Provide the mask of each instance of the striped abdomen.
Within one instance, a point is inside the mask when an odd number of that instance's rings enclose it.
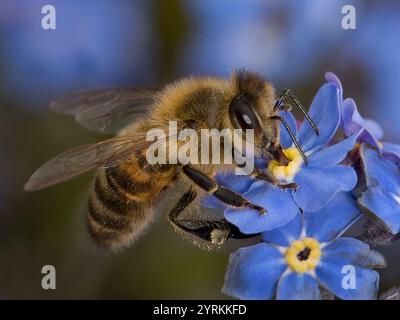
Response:
[[[121,165],[99,170],[96,176],[93,189],[90,195],[88,207],[88,226],[90,234],[96,243],[100,246],[108,248],[114,248],[126,245],[136,238],[151,220],[153,214],[151,208],[154,203],[154,199],[165,187],[169,185],[170,181],[173,176],[173,171],[171,167],[166,170],[160,170],[151,172],[147,166],[140,161],[135,161],[128,165]]]

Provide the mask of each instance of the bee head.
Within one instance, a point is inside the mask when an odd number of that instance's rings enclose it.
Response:
[[[254,142],[262,157],[271,157],[283,165],[287,165],[289,161],[283,153],[280,144],[280,120],[278,112],[274,107],[275,101],[275,91],[271,84],[256,74],[243,70],[241,70],[233,75],[233,82],[235,94],[229,106],[229,112],[230,120],[234,128],[242,129],[244,134],[247,128],[254,130]]]

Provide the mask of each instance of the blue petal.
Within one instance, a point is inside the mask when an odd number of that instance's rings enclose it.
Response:
[[[369,246],[363,242],[353,238],[339,238],[331,244],[327,246],[323,249],[324,254],[330,257],[343,258],[350,260],[352,264],[365,268],[381,268],[386,267],[386,262],[384,257],[378,252],[374,250],[371,250]]]
[[[348,98],[343,101],[343,102],[340,107],[340,111],[341,116],[340,120],[341,126],[346,136],[350,136],[357,132],[358,132],[362,129],[361,126],[353,121],[353,116],[357,109],[356,105],[353,99],[349,98]]]
[[[383,130],[381,126],[375,121],[371,119],[363,118],[363,122],[362,124],[365,129],[373,135],[375,139],[379,141],[383,136]]]
[[[266,169],[267,167],[267,159],[263,158],[255,158],[255,167],[261,169]]]
[[[275,248],[265,243],[261,243],[254,246],[242,248],[231,254],[227,271],[225,277],[225,283],[222,292],[228,295],[242,299],[272,299],[275,295],[278,279],[287,267],[284,262],[282,254]]]
[[[341,82],[339,78],[332,72],[326,72],[325,74],[325,78],[327,82],[335,84],[339,91],[339,99],[341,102],[343,95],[343,87]]]
[[[351,260],[346,257],[331,256],[323,254],[318,266],[315,271],[318,279],[322,285],[336,296],[342,299],[361,300],[371,300],[376,298],[376,294],[379,282],[379,274],[375,271],[354,265]],[[351,287],[345,286],[348,284],[347,280],[351,274],[348,270],[353,270],[355,278],[355,286]]]
[[[302,227],[303,221],[302,216],[299,212],[296,217],[282,227],[262,233],[262,237],[263,241],[281,246],[285,247],[289,246],[291,242],[300,238],[301,234]]]
[[[279,281],[277,291],[277,300],[321,300],[321,295],[320,291],[318,287],[318,282],[308,274],[301,274],[293,272],[289,272],[288,274],[284,274]]]
[[[296,120],[291,112],[280,112],[280,116],[283,118],[290,128],[295,136],[297,135],[297,129]],[[281,146],[284,148],[288,148],[292,146],[293,142],[283,124],[281,124],[280,127],[280,132]]]
[[[290,221],[295,217],[299,210],[294,202],[290,191],[282,190],[262,181],[256,181],[243,196],[251,202],[264,208],[267,210],[267,214],[261,215],[257,210],[246,209],[227,208],[224,213],[227,220],[238,227],[241,232],[248,234],[263,232],[265,231],[274,229],[284,225]]]
[[[378,217],[388,228],[392,234],[396,234],[400,232],[400,196],[396,195],[388,190],[385,190],[379,187],[370,187],[364,192],[363,192],[358,200],[358,202],[362,207],[366,208]]]
[[[349,98],[344,100],[341,106],[341,125],[344,131],[346,136],[350,136],[361,131],[362,131],[359,137],[359,141],[367,143],[370,145],[379,149],[380,147],[378,141],[383,136],[383,132],[380,126],[374,121],[367,119],[362,118],[358,111],[355,103],[353,99]]]
[[[325,207],[318,211],[314,212],[304,212],[304,217],[307,235],[307,236],[315,238],[320,242],[328,242],[337,238],[353,224],[361,215],[357,207],[357,204],[355,200],[349,193],[339,192]]]
[[[357,182],[357,175],[352,167],[340,165],[328,168],[302,168],[295,178],[294,181],[299,185],[299,189],[294,194],[294,198],[297,204],[305,211],[312,212],[322,209],[333,197],[338,191],[349,191],[353,189]]]
[[[398,166],[390,160],[383,158],[374,150],[362,145],[360,152],[361,158],[365,172],[366,178],[366,182],[368,187],[379,186],[396,194],[400,196],[400,170]]]
[[[226,175],[220,174],[216,176],[216,182],[220,185],[231,189],[232,190],[241,194],[245,193],[250,187],[254,181],[250,176],[230,174]],[[225,204],[213,196],[205,196],[202,201],[202,205],[206,207],[217,208],[225,208],[226,206]]]
[[[317,136],[308,122],[304,120],[299,132],[298,137],[300,144],[305,152],[312,150],[321,148],[329,142],[335,133],[338,127],[340,118],[339,111],[339,91],[335,84],[329,83],[322,86],[317,93],[311,105],[309,113],[310,116],[319,128],[320,134]]]
[[[387,158],[396,163],[399,165],[400,165],[400,145],[384,142],[383,145],[383,155]]]
[[[357,133],[346,139],[336,144],[329,147],[325,148],[320,151],[313,154],[309,157],[309,167],[325,167],[332,166],[342,161],[346,156],[349,151],[353,149],[360,133]]]
[[[220,185],[233,190],[239,193],[243,193],[247,191],[255,180],[250,177],[251,176],[245,175],[237,175],[233,173],[225,175],[220,174],[216,176],[216,182]]]

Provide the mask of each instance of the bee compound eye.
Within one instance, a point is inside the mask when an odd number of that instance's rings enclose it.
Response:
[[[185,121],[185,129],[191,129],[196,130],[198,128],[198,124],[196,120],[190,119]]]
[[[257,129],[260,127],[258,118],[256,116],[254,108],[252,104],[248,99],[243,97],[236,99],[232,102],[231,107],[231,114],[239,125],[241,129]]]
[[[252,122],[250,118],[247,114],[242,114],[242,117],[245,123],[250,126],[252,125]]]

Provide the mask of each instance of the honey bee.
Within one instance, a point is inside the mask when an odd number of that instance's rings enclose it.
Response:
[[[198,240],[219,246],[230,238],[244,238],[248,236],[224,219],[214,220],[180,219],[181,213],[201,194],[212,195],[227,205],[236,208],[251,208],[264,215],[266,210],[245,199],[242,195],[220,185],[215,180],[216,173],[222,170],[230,170],[237,165],[195,164],[148,164],[145,154],[152,141],[146,141],[146,133],[153,128],[168,129],[168,121],[176,121],[179,130],[190,128],[198,132],[202,129],[253,129],[255,133],[254,145],[262,157],[273,159],[282,164],[289,163],[280,146],[280,124],[285,127],[306,163],[307,159],[286,122],[278,113],[287,108],[283,103],[288,96],[300,110],[318,135],[318,129],[290,90],[286,90],[276,99],[274,87],[259,75],[246,70],[238,70],[227,80],[214,77],[181,79],[160,89],[128,88],[86,90],[74,92],[52,103],[49,107],[54,111],[74,116],[77,122],[89,129],[103,133],[117,132],[116,137],[96,143],[75,148],[62,153],[44,164],[34,173],[24,187],[26,191],[39,190],[70,179],[89,170],[98,168],[89,197],[87,221],[89,233],[97,245],[109,249],[116,249],[128,245],[140,235],[152,219],[155,204],[162,198],[165,190],[182,180],[185,189],[177,204],[169,213],[169,220],[176,229]],[[265,180],[282,188],[296,188],[295,184],[281,184],[267,173],[256,168],[252,173],[253,178]],[[160,143],[169,143],[167,137]]]

